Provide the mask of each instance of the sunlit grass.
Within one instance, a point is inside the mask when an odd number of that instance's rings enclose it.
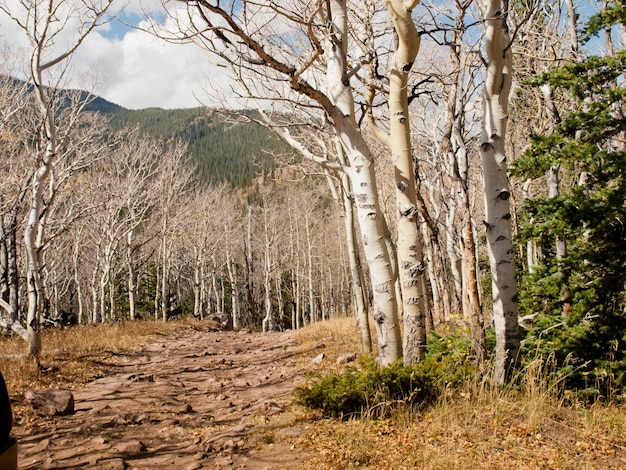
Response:
[[[488,369],[470,376],[462,387],[445,389],[436,403],[425,408],[396,407],[388,420],[370,420],[367,413],[362,418],[349,420],[315,419],[316,413],[302,410],[303,414],[314,420],[310,433],[298,438],[296,444],[311,453],[304,468],[325,470],[358,468],[369,469],[509,469],[573,469],[626,468],[626,410],[615,403],[598,403],[589,407],[569,400],[553,370],[553,365],[536,359],[526,367],[516,386],[497,387],[492,385]],[[318,373],[335,373],[343,367],[335,365],[334,358],[348,350],[359,351],[359,332],[352,318],[313,325],[297,332],[299,340],[308,346],[320,341],[325,342],[328,361],[313,367]],[[318,351],[310,351],[311,358]]]
[[[573,469],[626,468],[626,410],[618,404],[606,403],[584,406],[563,394],[559,383],[550,372],[552,365],[535,360],[526,369],[517,386],[493,387],[486,371],[470,376],[462,387],[446,388],[434,404],[416,409],[398,406],[383,420],[369,419],[367,412],[363,418],[350,420],[320,419],[320,414],[294,406],[290,419],[293,425],[306,428],[308,432],[300,436],[287,437],[272,435],[277,441],[289,440],[294,452],[302,449],[308,453],[300,468],[325,470],[358,468],[379,470],[388,469]],[[54,386],[72,389],[110,371],[116,355],[133,353],[145,345],[179,329],[190,327],[189,322],[159,322],[141,321],[44,331],[42,364],[49,370],[39,371],[33,362],[25,358],[26,346],[21,339],[0,337],[0,368],[7,379],[19,419],[23,392],[27,388],[44,388]],[[340,372],[346,366],[335,363],[338,356],[349,352],[361,352],[360,334],[353,317],[316,323],[294,333],[297,342],[296,367],[320,374]],[[323,352],[326,358],[319,364],[312,364],[311,359]]]
[[[165,335],[185,326],[186,321],[134,321],[102,324],[86,326],[76,326],[65,329],[47,329],[42,331],[42,343],[41,368],[38,368],[35,362],[27,356],[27,344],[18,336],[0,337],[0,370],[5,378],[11,396],[19,403],[27,387],[37,389],[55,387],[72,389],[103,375],[111,366],[109,361],[112,356],[131,353],[140,349],[147,343],[154,340],[158,335]]]

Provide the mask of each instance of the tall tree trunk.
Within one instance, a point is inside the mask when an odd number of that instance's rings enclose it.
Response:
[[[162,229],[161,264],[161,274],[160,299],[161,303],[160,308],[162,321],[166,322],[168,320],[169,312],[169,276],[168,257],[167,234],[167,216],[163,215]]]
[[[239,291],[237,281],[235,274],[236,267],[230,253],[230,251],[227,247],[226,252],[226,259],[227,269],[229,277],[229,281],[231,286],[231,311],[232,325],[233,329],[237,329],[240,327],[239,316],[239,308],[238,303]]]
[[[254,325],[256,323],[257,317],[255,296],[254,263],[254,257],[252,236],[253,232],[253,207],[248,204],[247,219],[247,227],[245,247],[246,247],[246,267],[247,281],[246,285],[247,289],[247,305],[248,313],[247,320],[250,326]]]
[[[78,306],[77,320],[78,324],[82,324],[84,321],[84,304],[82,288],[82,284],[79,273],[79,260],[80,258],[79,241],[81,230],[78,235],[75,244],[73,252],[73,264],[74,280],[76,287],[76,291]]]
[[[370,354],[372,353],[372,341],[368,315],[368,307],[366,299],[365,285],[363,277],[363,272],[356,240],[356,222],[354,212],[354,202],[352,199],[352,191],[350,179],[346,172],[340,172],[339,177],[341,192],[341,200],[344,216],[344,227],[349,267],[349,274],[351,289],[357,324],[361,332],[362,347],[364,352]],[[345,153],[339,141],[335,138],[335,146],[338,160],[343,167],[347,167],[348,164]]]
[[[309,313],[310,323],[313,323],[317,321],[316,312],[315,297],[313,281],[314,276],[313,273],[313,252],[309,222],[308,214],[305,214],[305,222],[307,249],[307,261],[308,295]]]
[[[129,314],[130,320],[135,320],[136,316],[136,302],[137,280],[133,258],[133,231],[131,228],[127,235],[126,259],[128,272],[128,280],[127,278],[128,288]]]
[[[370,150],[358,128],[355,117],[353,96],[346,77],[347,71],[346,57],[348,36],[346,4],[344,0],[330,0],[330,7],[334,36],[324,39],[324,51],[327,57],[327,80],[330,101],[335,105],[335,110],[329,110],[339,140],[350,163],[349,173],[354,191],[363,246],[370,271],[370,276],[373,288],[373,314],[377,332],[379,359],[383,366],[402,358],[402,339],[400,329],[394,283],[395,279],[388,249],[386,244],[382,213],[378,198],[373,159]]]
[[[420,44],[420,40],[411,15],[412,9],[417,5],[418,1],[386,0],[386,6],[393,22],[397,38],[397,46],[391,65],[388,103],[390,116],[390,148],[395,170],[398,239],[397,250],[400,283],[402,292],[404,315],[404,363],[414,364],[423,359],[426,353],[425,299],[420,288],[420,279],[425,270],[417,220],[417,202],[413,162],[407,88],[408,74],[417,56]]]
[[[194,269],[193,282],[194,304],[194,311],[193,316],[196,318],[201,318],[202,303],[201,302],[201,276],[200,272],[201,268],[201,257],[199,253],[198,254],[199,249],[196,245],[194,248]]]
[[[509,204],[510,193],[508,183],[505,149],[506,128],[508,119],[508,101],[512,77],[512,61],[509,35],[506,23],[506,14],[503,10],[500,0],[487,0],[483,6],[483,17],[486,28],[486,46],[488,62],[483,98],[484,112],[480,143],[483,170],[484,184],[487,243],[491,269],[493,296],[493,312],[496,335],[496,353],[494,379],[496,383],[503,383],[508,380],[519,359],[520,337],[518,315],[514,252],[511,231],[511,216]]]
[[[342,199],[344,211],[344,219],[350,274],[352,294],[355,302],[357,323],[361,332],[362,347],[364,352],[370,354],[372,353],[372,342],[371,333],[368,316],[368,312],[361,265],[356,240],[354,213],[352,201],[349,196],[350,192],[349,184],[349,180],[342,174],[343,184]]]

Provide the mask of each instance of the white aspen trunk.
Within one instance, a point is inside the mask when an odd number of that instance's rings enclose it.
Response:
[[[225,301],[226,293],[225,289],[224,280],[222,276],[220,276],[219,285],[220,283],[220,312],[222,316],[223,319],[225,315]],[[179,295],[178,299],[183,298],[181,297],[183,296]]]
[[[381,365],[387,365],[402,358],[402,340],[398,318],[398,308],[394,284],[395,280],[389,252],[386,244],[382,213],[379,203],[372,155],[356,123],[352,92],[346,79],[347,21],[345,0],[331,0],[330,4],[332,20],[335,34],[333,38],[327,37],[324,42],[324,50],[327,60],[327,78],[329,96],[336,109],[331,116],[338,137],[350,163],[350,176],[355,198],[363,246],[369,268],[373,294],[373,314],[377,330],[379,358]]]
[[[200,286],[201,282],[200,275],[200,256],[198,252],[199,251],[197,246],[194,247],[194,276],[193,281],[194,303],[194,312],[193,314],[195,318],[201,318],[201,311],[202,307],[201,302],[201,297]]]
[[[238,288],[237,281],[235,275],[235,266],[228,248],[226,251],[226,261],[229,278],[229,280],[231,287],[231,311],[232,325],[233,329],[238,329],[240,326],[239,320],[238,297]]]
[[[109,316],[111,321],[117,321],[117,314],[115,294],[115,285],[113,271],[111,266],[110,266],[108,278],[109,280],[108,293],[109,291],[109,298],[110,314]]]
[[[205,264],[201,262],[200,269],[200,293],[199,312],[199,316],[201,320],[203,320],[206,307],[208,305],[207,292],[206,286],[207,284]]]
[[[424,234],[425,246],[425,265],[429,284],[430,282],[433,309],[437,316],[436,320],[441,323],[449,320],[446,316],[444,307],[441,301],[439,287],[437,283],[437,274],[435,274],[432,251],[432,242],[426,234]],[[422,227],[422,231],[425,232],[428,228]]]
[[[264,299],[265,315],[262,321],[262,332],[272,331],[274,328],[274,322],[271,298],[271,274],[272,268],[271,245],[269,232],[270,228],[269,227],[267,214],[268,214],[267,206],[264,204],[263,212],[264,216],[264,240],[265,244],[264,261]]]
[[[418,215],[415,182],[415,171],[413,165],[410,122],[408,108],[407,81],[409,72],[417,56],[420,45],[420,39],[411,16],[412,9],[417,5],[417,0],[407,2],[400,0],[386,0],[385,4],[393,22],[397,37],[397,44],[389,76],[389,93],[388,102],[390,117],[390,143],[391,157],[395,167],[397,223],[398,236],[397,245],[397,254],[404,315],[404,363],[414,364],[425,358],[426,350],[425,298],[420,287],[420,279],[425,270],[417,220]]]
[[[266,237],[265,269],[264,280],[264,299],[265,315],[262,321],[262,331],[265,332],[272,331],[274,326],[271,297],[271,277],[270,273],[271,265],[271,261],[268,243]]]
[[[483,98],[484,112],[481,134],[480,147],[483,167],[487,242],[491,268],[493,296],[493,312],[496,335],[496,351],[494,379],[497,384],[506,382],[518,362],[518,355],[520,346],[514,252],[511,231],[511,216],[509,204],[510,193],[508,183],[505,147],[506,128],[508,119],[508,101],[512,77],[512,61],[509,35],[506,24],[506,12],[503,12],[500,0],[488,0],[483,5],[483,17],[486,28],[486,47],[488,62]]]
[[[154,309],[154,313],[155,321],[159,319],[160,294],[161,293],[160,282],[160,266],[157,266],[155,280],[155,293],[153,303]]]
[[[350,184],[350,180],[345,173],[341,173],[342,197],[342,201],[344,212],[344,216],[345,232],[352,292],[355,304],[357,324],[361,332],[362,346],[365,353],[372,354],[372,342],[365,291],[364,289],[363,274],[356,241],[355,218],[351,196],[352,192]],[[340,144],[336,146],[339,159],[342,165],[346,166],[345,154]]]
[[[102,273],[100,279],[100,310],[103,323],[105,320],[107,309],[106,307],[107,303],[107,295],[108,293],[109,307],[109,311],[108,320],[114,320],[114,311],[113,296],[112,292],[114,288],[113,286],[112,271],[112,260],[115,249],[112,245],[114,241],[110,240],[105,246],[104,249],[102,265]]]
[[[168,320],[169,310],[169,286],[168,280],[169,276],[168,267],[168,258],[167,235],[166,231],[167,227],[167,218],[164,213],[163,218],[163,223],[162,228],[163,232],[162,241],[162,247],[161,285],[161,291],[160,296],[161,306],[161,313],[162,321],[165,322]]]
[[[35,171],[32,179],[30,203],[24,235],[26,262],[26,273],[28,306],[27,311],[27,329],[29,337],[29,355],[34,357],[38,360],[41,349],[40,326],[43,295],[41,282],[40,263],[37,242],[43,235],[40,223],[43,201],[43,186],[51,171],[56,153],[56,128],[49,101],[45,93],[40,65],[41,59],[41,48],[36,48],[31,59],[31,72],[34,83],[34,91],[36,102],[44,122],[43,128],[39,137],[45,148],[43,158],[36,160],[41,162],[39,168]]]
[[[136,316],[136,295],[137,287],[136,274],[133,259],[133,249],[132,245],[133,241],[133,230],[130,230],[127,234],[127,245],[126,256],[128,275],[127,283],[128,287],[129,315],[130,321],[135,320]]]
[[[298,306],[297,297],[297,284],[296,279],[298,275],[299,267],[299,253],[296,249],[296,240],[298,232],[297,221],[294,221],[292,210],[291,201],[290,202],[288,214],[290,226],[289,234],[290,244],[289,242],[290,250],[290,263],[292,267],[290,274],[290,284],[288,287],[290,290],[292,300],[291,323],[291,329],[295,330],[299,329]]]
[[[217,267],[215,255],[211,255],[212,271],[212,275],[211,277],[212,281],[211,285],[213,294],[215,299],[215,314],[221,317],[222,313],[221,308],[221,297],[217,285]]]
[[[275,281],[277,296],[278,312],[278,316],[279,322],[282,322],[284,314],[284,304],[282,294],[282,284],[281,277],[279,275],[275,280]]]
[[[99,298],[99,304],[100,308],[99,309],[101,313],[101,319],[103,323],[106,318],[106,289],[108,281],[107,282],[108,271],[106,264],[103,268],[103,272],[100,277]]]
[[[458,237],[454,225],[456,221],[456,208],[453,203],[446,214],[446,236],[445,240],[446,246],[446,252],[450,262],[450,271],[452,276],[454,289],[454,295],[457,302],[462,302],[463,295],[462,272],[461,266],[462,264],[462,259],[460,259],[456,244]]]
[[[296,324],[296,329],[300,329],[302,325],[301,324],[301,320],[303,317],[301,310],[301,301],[300,272],[301,267],[300,262],[300,251],[299,232],[297,224],[296,226],[296,270],[293,281],[293,295],[295,303],[294,309],[294,313]]]
[[[323,267],[320,265],[320,276],[319,291],[320,293],[319,298],[320,298],[318,307],[320,312],[320,317],[318,318],[323,321],[327,320],[328,316],[328,309],[326,295],[326,284],[324,281],[323,271]]]
[[[252,238],[253,226],[253,221],[252,206],[248,205],[247,220],[246,244],[246,248],[247,288],[247,307],[248,311],[247,320],[250,326],[254,325],[257,319],[256,316],[255,290],[254,279],[254,259]]]
[[[79,274],[79,241],[81,230],[75,242],[72,259],[73,263],[73,272],[74,280],[76,287],[76,291],[78,306],[77,319],[78,325],[83,324],[84,318],[84,306],[83,299],[82,286]]]
[[[313,283],[313,260],[311,236],[310,231],[308,214],[305,214],[305,221],[307,249],[307,263],[308,285],[308,294],[309,312],[310,324],[315,322],[319,319],[316,318],[314,286]]]

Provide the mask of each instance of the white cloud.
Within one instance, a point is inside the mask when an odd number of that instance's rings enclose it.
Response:
[[[70,87],[91,88],[84,83],[96,82],[95,93],[112,102],[131,109],[138,109],[148,107],[179,108],[199,106],[199,99],[205,104],[212,104],[203,91],[203,83],[208,75],[212,78],[224,74],[224,70],[211,65],[204,51],[192,44],[177,44],[169,43],[143,31],[116,27],[112,22],[91,33],[73,56],[71,62]],[[27,39],[14,22],[0,14],[0,41],[9,44],[13,52],[28,46]],[[133,1],[126,10],[130,18],[140,19],[132,13],[151,10],[155,11],[157,3],[150,2],[152,8],[140,7],[138,1]],[[23,71],[29,69],[26,62],[20,67]],[[27,62],[28,54],[21,54],[22,58]],[[72,37],[69,31],[66,37]]]
[[[98,33],[93,34],[78,51],[73,62],[78,72],[83,73],[93,72],[105,78],[97,93],[106,99],[131,109],[150,107],[177,108],[199,106],[197,96],[201,95],[202,81],[209,66],[206,56],[199,48],[191,44],[174,44],[166,42],[140,30],[134,30],[125,34],[121,39],[107,38]]]

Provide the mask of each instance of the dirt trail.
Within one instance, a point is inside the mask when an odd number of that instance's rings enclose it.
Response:
[[[301,467],[304,457],[286,443],[262,444],[274,441],[276,435],[297,435],[307,430],[292,426],[285,413],[294,385],[302,376],[297,366],[297,343],[289,332],[264,334],[241,332],[216,332],[187,328],[150,345],[135,355],[120,357],[118,370],[115,374],[102,378],[74,391],[76,413],[69,416],[54,418],[46,428],[36,428],[18,436],[20,469],[174,469],[179,470],[230,468],[263,469],[291,469]]]

